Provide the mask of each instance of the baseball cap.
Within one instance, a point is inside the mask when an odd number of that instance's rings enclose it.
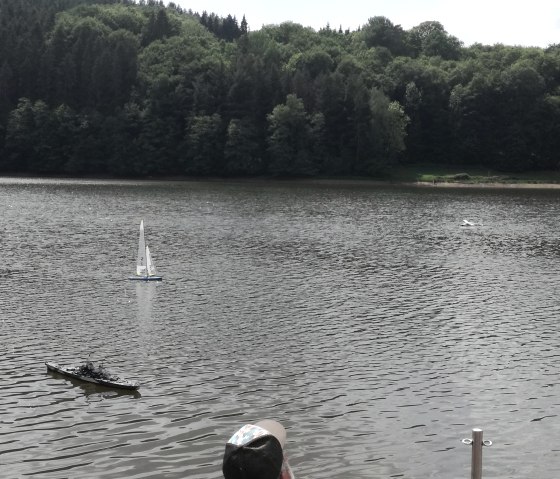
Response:
[[[252,424],[246,424],[233,434],[226,444],[222,469],[225,479],[295,479],[284,454],[284,448],[286,441],[286,432],[283,426],[275,420],[266,419]]]

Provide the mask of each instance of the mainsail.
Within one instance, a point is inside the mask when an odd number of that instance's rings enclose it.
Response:
[[[140,227],[140,232],[138,250],[137,263],[136,274],[140,276],[146,276],[147,272],[147,267],[146,248],[144,234],[144,229],[143,220],[141,220]]]

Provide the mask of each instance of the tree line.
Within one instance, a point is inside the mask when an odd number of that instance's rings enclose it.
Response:
[[[174,4],[151,0],[0,0],[0,173],[136,176],[379,176],[389,174],[395,165],[425,163],[485,167],[508,172],[560,169],[560,44],[542,48],[477,44],[466,47],[437,21],[426,21],[406,31],[383,16],[372,17],[355,32],[327,26],[317,31],[291,22],[251,29],[246,19],[185,10]]]

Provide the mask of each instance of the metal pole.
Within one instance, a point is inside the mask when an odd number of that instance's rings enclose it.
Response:
[[[463,444],[470,445],[472,448],[471,475],[471,479],[482,479],[482,446],[492,446],[492,441],[487,440],[483,440],[483,431],[477,427],[472,430],[472,439],[463,439],[462,442]]]
[[[471,479],[482,479],[482,457],[483,435],[483,431],[477,427],[472,430],[472,450],[471,473]]]

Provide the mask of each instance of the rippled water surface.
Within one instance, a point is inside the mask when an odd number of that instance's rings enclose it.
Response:
[[[220,478],[223,446],[236,427],[268,416],[282,421],[288,430],[288,454],[297,478],[436,478],[470,478],[470,448],[460,443],[478,426],[494,444],[484,450],[484,478],[557,479],[560,475],[560,336],[560,275],[560,191],[432,189],[292,183],[118,182],[0,179],[0,287],[0,377],[0,475],[7,478]],[[45,359],[73,365],[89,356],[142,386],[137,394],[101,389],[46,372]],[[139,285],[126,279],[134,270],[139,219],[145,219],[147,240],[164,282]],[[463,217],[484,223],[474,228],[460,227]]]

